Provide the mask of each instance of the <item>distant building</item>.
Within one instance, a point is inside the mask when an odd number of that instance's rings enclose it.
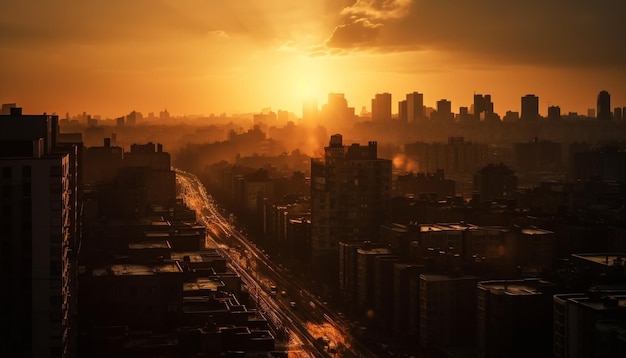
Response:
[[[614,120],[618,121],[623,119],[623,112],[621,107],[616,107],[614,110],[613,116]]]
[[[462,123],[470,119],[471,118],[468,107],[459,107],[459,119]]]
[[[520,119],[519,116],[519,112],[511,111],[506,111],[506,113],[502,120],[505,122],[516,122]]]
[[[549,106],[548,109],[548,119],[551,120],[557,120],[561,119],[561,110],[559,106]]]
[[[484,120],[490,118],[494,112],[494,108],[493,104],[491,100],[491,95],[474,94],[474,100],[473,104],[474,112],[474,119],[477,121]]]
[[[531,120],[539,118],[539,98],[533,94],[529,94],[521,98],[521,120]]]
[[[592,108],[588,108],[587,111],[587,117],[590,118],[596,118],[596,109]]]
[[[398,120],[402,122],[407,122],[408,120],[408,113],[407,100],[403,100],[398,102]]]
[[[376,94],[374,100],[373,98],[371,103],[372,113],[372,121],[375,122],[386,121],[390,121],[392,112],[391,105],[391,93],[382,93],[380,94]]]
[[[0,115],[10,115],[11,113],[11,109],[17,107],[16,103],[5,103],[1,105]]]
[[[395,184],[394,194],[401,196],[412,194],[416,196],[423,194],[437,193],[438,198],[444,198],[455,195],[455,181],[450,179],[446,179],[443,170],[439,170],[435,173],[419,173],[415,174],[411,172],[403,175],[398,175]]]
[[[405,144],[405,152],[408,157],[415,161],[418,172],[425,172],[436,173],[442,169],[447,175],[462,174],[460,173],[468,174],[474,172],[487,164],[487,144],[477,144],[465,141],[463,137],[449,137],[447,143],[427,143],[421,142]]]
[[[454,116],[451,109],[451,102],[445,99],[438,100],[437,103],[436,118],[432,118],[434,119],[444,121],[449,121],[455,118],[454,117]]]
[[[511,169],[504,164],[500,163],[499,165],[489,164],[474,174],[474,178],[473,183],[474,187],[474,191],[478,193],[482,201],[488,201],[501,198],[511,197],[517,188],[517,177]]]
[[[516,167],[519,173],[536,172],[553,172],[560,171],[563,163],[562,152],[562,144],[544,140],[535,139],[526,143],[514,143],[514,154]]]
[[[413,92],[406,95],[407,111],[407,118],[409,123],[418,122],[422,122],[425,118],[424,103],[423,94],[418,92]]]
[[[610,94],[606,91],[602,90],[598,95],[597,100],[597,120],[611,120],[612,115],[611,110],[611,101]]]

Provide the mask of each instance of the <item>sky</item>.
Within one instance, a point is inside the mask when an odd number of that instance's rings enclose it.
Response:
[[[559,105],[563,113],[583,113],[596,106],[597,93],[606,89],[611,95],[612,107],[626,106],[626,0],[613,0],[259,0],[0,0],[0,103],[17,103],[27,113],[89,113],[114,118],[136,110],[145,114],[166,109],[173,115],[186,115],[259,112],[264,108],[288,110],[300,115],[303,100],[316,99],[321,106],[329,93],[343,93],[358,114],[376,93],[391,92],[394,111],[407,92],[423,92],[425,105],[434,107],[439,99],[451,100],[453,111],[472,104],[473,94],[491,94],[495,112],[520,111],[520,98],[529,93],[540,97],[540,112],[545,114],[549,105]]]

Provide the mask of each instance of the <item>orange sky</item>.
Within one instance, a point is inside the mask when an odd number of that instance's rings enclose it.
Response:
[[[453,110],[472,104],[472,93],[491,94],[497,112],[503,115],[506,110],[519,111],[521,96],[530,93],[540,96],[540,111],[545,114],[548,105],[560,105],[563,113],[593,108],[599,90],[608,90],[612,96],[612,106],[626,106],[626,32],[623,19],[626,12],[626,0],[605,0],[597,3],[585,0],[445,0],[246,0],[228,1],[206,0],[20,0],[0,0],[0,103],[16,102],[28,113],[50,112],[75,114],[85,111],[105,117],[118,117],[136,109],[146,114],[167,108],[173,115],[248,112],[257,112],[266,107],[289,110],[300,116],[302,99],[313,97],[323,104],[328,92],[342,92],[357,112],[378,92],[391,92],[394,105],[410,91],[424,92],[425,105],[432,106],[442,97],[452,101]]]

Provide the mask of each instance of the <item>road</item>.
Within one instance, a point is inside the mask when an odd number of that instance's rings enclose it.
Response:
[[[258,309],[262,311],[277,332],[285,333],[290,357],[359,357],[368,358],[377,356],[359,343],[352,335],[348,324],[342,316],[331,310],[313,294],[306,289],[286,268],[274,265],[266,254],[234,227],[232,223],[222,216],[218,207],[199,180],[192,174],[176,169],[176,176],[180,194],[188,206],[196,211],[199,221],[207,227],[207,247],[216,248],[228,261],[232,269],[239,274],[257,303]]]

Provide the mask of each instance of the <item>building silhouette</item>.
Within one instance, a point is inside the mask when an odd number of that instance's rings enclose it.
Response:
[[[603,90],[604,91],[599,92],[597,99],[597,112],[596,112],[598,120],[609,120],[612,118],[611,107],[611,100],[610,95],[607,91]]]
[[[522,97],[521,100],[521,120],[531,120],[539,118],[539,98],[533,94],[529,94]]]
[[[479,195],[481,200],[486,201],[503,198],[512,197],[512,196],[517,188],[517,178],[512,170],[501,162],[499,165],[489,164],[474,174],[474,178],[473,183],[475,192]]]
[[[392,104],[391,97],[391,93],[383,93],[375,95],[371,102],[372,112],[372,121],[378,122],[381,121],[390,121],[392,113],[391,104]]]
[[[408,120],[408,113],[407,100],[403,100],[398,102],[398,120],[402,122],[407,122]]]
[[[553,120],[557,120],[561,119],[561,110],[559,106],[549,106],[548,109],[548,119]]]
[[[355,143],[349,146],[343,146],[341,134],[331,135],[330,144],[325,148],[324,157],[311,159],[311,219],[312,223],[311,244],[311,257],[313,266],[323,274],[336,274],[337,270],[331,267],[337,264],[338,247],[339,241],[376,241],[379,227],[383,220],[391,193],[391,160],[377,158],[377,142],[370,142],[365,147]]]
[[[422,121],[425,119],[425,115],[423,98],[423,94],[417,92],[413,92],[406,95],[407,116],[407,120],[409,123]]]
[[[493,113],[493,104],[491,100],[491,96],[489,95],[474,94],[474,100],[473,104],[474,112],[474,119],[478,121],[490,118]]]
[[[76,312],[74,303],[76,275],[75,255],[78,241],[77,221],[78,149],[72,144],[58,145],[59,132],[57,115],[23,115],[20,107],[12,107],[9,115],[0,115],[0,222],[3,231],[0,235],[0,302],[5,309],[2,320],[6,330],[0,342],[0,354],[4,356],[69,357],[75,333],[73,324]]]
[[[435,113],[432,114],[437,118],[432,118],[434,119],[442,121],[449,121],[454,119],[454,116],[451,109],[451,102],[445,99],[440,99],[442,100],[437,101],[437,109]]]

